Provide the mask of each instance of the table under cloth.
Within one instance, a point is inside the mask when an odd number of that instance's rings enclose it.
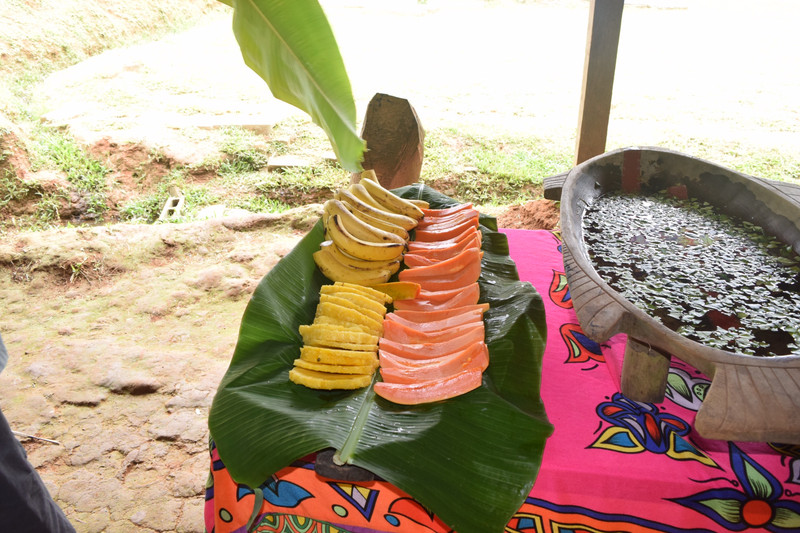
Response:
[[[744,443],[703,439],[692,427],[694,416],[711,382],[703,374],[673,357],[665,400],[658,404],[631,401],[618,392],[626,337],[621,334],[600,345],[585,337],[573,312],[557,233],[540,230],[500,230],[508,236],[511,257],[516,262],[521,280],[531,282],[545,301],[548,337],[543,359],[541,395],[554,432],[547,442],[540,471],[530,494],[505,528],[506,533],[771,531],[779,533],[800,532],[800,446],[775,443]],[[312,455],[278,472],[262,488],[264,498],[254,522],[256,531],[288,533],[304,532],[395,533],[451,532],[448,527],[411,497],[387,482],[341,483],[316,475]],[[243,532],[253,513],[256,495],[252,489],[232,481],[212,442],[211,451],[211,474],[206,492],[205,520],[207,533]]]

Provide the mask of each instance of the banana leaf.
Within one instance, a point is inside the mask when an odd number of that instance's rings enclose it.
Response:
[[[498,232],[494,218],[481,216],[480,229],[484,235],[480,300],[491,305],[484,318],[491,362],[480,388],[451,400],[415,406],[398,406],[375,395],[371,386],[357,391],[315,391],[289,382],[288,373],[303,344],[297,327],[312,323],[321,285],[330,282],[319,273],[311,256],[325,236],[320,222],[262,279],[243,315],[239,339],[228,370],[213,401],[209,419],[210,433],[224,464],[237,482],[254,487],[263,486],[273,473],[308,454],[333,446],[348,463],[367,469],[411,495],[459,533],[500,532],[522,504],[536,479],[546,439],[552,431],[540,397],[540,373],[546,333],[543,300],[529,283],[520,281],[504,235]],[[456,203],[428,187],[415,185],[394,191],[401,196],[423,198],[436,208]]]
[[[356,108],[349,79],[333,33],[326,17],[317,0],[219,0],[233,8],[233,30],[246,64],[264,80],[275,97],[294,106],[307,113],[326,133],[341,165],[350,172],[360,171],[365,145],[356,130]]]

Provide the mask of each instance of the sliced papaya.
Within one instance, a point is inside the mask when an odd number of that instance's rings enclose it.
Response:
[[[419,226],[414,230],[433,233],[449,231],[459,227],[478,226],[479,224],[479,217],[477,211],[474,211],[474,214],[466,214],[462,216],[447,217],[449,218],[439,221],[430,221],[426,226]]]
[[[416,300],[434,303],[442,303],[456,301],[467,301],[471,304],[476,304],[480,296],[480,285],[476,282],[467,286],[454,289],[439,291],[420,290]]]
[[[391,341],[407,344],[436,343],[450,340],[457,337],[468,333],[475,329],[479,329],[483,335],[484,331],[484,321],[463,324],[442,330],[434,331],[421,331],[394,321],[386,321],[382,338]]]
[[[391,322],[396,322],[407,327],[416,329],[423,332],[432,332],[439,331],[465,324],[480,322],[482,321],[482,311],[476,309],[475,311],[465,312],[461,314],[436,320],[417,322],[402,317],[395,312],[387,314],[384,324]]]
[[[384,349],[398,355],[411,359],[429,359],[453,353],[464,349],[471,344],[484,341],[484,332],[483,328],[474,328],[464,331],[462,335],[440,342],[416,343],[405,343],[390,340],[384,337],[379,340],[379,349]]]
[[[475,227],[470,226],[457,235],[449,239],[432,241],[421,241],[413,240],[408,242],[407,248],[409,253],[415,253],[421,250],[429,250],[447,248],[464,240],[472,238],[473,236],[477,234],[480,241],[482,239],[482,235],[479,230]]]
[[[465,249],[472,247],[481,248],[480,232],[476,232],[471,239],[465,239],[444,248],[422,249],[415,250],[404,255],[404,263],[409,267],[416,266],[409,263],[416,261],[421,262],[425,260],[431,261],[431,263],[448,259],[456,255]]]
[[[464,203],[462,204],[458,204],[447,208],[435,209],[422,209],[424,215],[431,218],[447,216],[460,211],[471,209],[473,208],[473,203]]]
[[[477,311],[482,314],[489,310],[490,307],[488,303],[483,303],[474,305],[446,307],[439,309],[424,310],[416,309],[394,309],[393,314],[402,318],[415,322],[423,322],[436,321],[445,319],[460,315],[464,313]]]
[[[489,365],[488,349],[484,343],[477,343],[461,351],[431,360],[417,361],[404,358],[385,351],[380,352],[381,375],[384,381],[396,383],[418,383],[424,381],[443,378],[468,368],[476,368],[483,372]]]
[[[476,209],[471,208],[454,213],[450,215],[423,218],[418,223],[417,229],[428,229],[432,227],[458,223],[471,218],[478,219],[479,213]]]
[[[429,229],[419,229],[415,230],[414,239],[417,242],[423,241],[432,242],[438,242],[450,239],[461,235],[466,231],[472,228],[478,229],[478,220],[476,216],[475,218],[465,220],[455,225],[429,226]]]
[[[413,281],[411,278],[424,277],[433,277],[448,278],[464,269],[468,264],[476,262],[479,263],[484,253],[478,248],[472,247],[463,250],[453,257],[427,266],[417,267],[407,269],[398,274],[398,279]]]
[[[446,277],[432,273],[417,273],[429,267],[402,270],[398,276],[401,281],[412,281],[420,284],[422,290],[435,291],[441,291],[466,287],[471,284],[477,282],[481,273],[481,264],[480,260],[475,260],[467,263],[457,272]]]
[[[423,266],[429,266],[434,264],[439,261],[429,258],[423,255],[415,254],[405,254],[403,257],[403,261],[406,266],[407,267],[411,268]]]
[[[374,386],[376,394],[394,403],[404,405],[414,405],[445,400],[464,394],[481,386],[482,382],[482,371],[470,368],[444,378],[408,384],[400,383],[377,382]]]

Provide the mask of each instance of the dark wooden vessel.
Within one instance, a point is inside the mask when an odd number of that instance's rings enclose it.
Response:
[[[624,298],[601,279],[591,263],[582,233],[582,220],[585,209],[597,196],[612,191],[651,193],[675,186],[685,186],[689,196],[709,202],[720,211],[759,225],[800,254],[800,188],[748,176],[697,158],[658,148],[632,147],[606,153],[574,167],[565,178],[556,177],[547,184],[549,198],[561,187],[561,219],[565,268],[576,313],[585,333],[596,342],[604,342],[617,333],[626,333],[628,337],[622,374],[622,393],[635,401],[660,402],[664,398],[670,358],[677,357],[705,373],[713,382],[696,417],[695,428],[706,438],[743,441],[761,441],[800,444],[800,355],[758,357],[722,351],[690,340],[669,329]]]

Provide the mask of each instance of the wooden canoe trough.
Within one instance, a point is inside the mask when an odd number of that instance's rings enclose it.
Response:
[[[636,401],[659,402],[664,400],[670,357],[676,356],[706,374],[711,380],[711,386],[696,417],[695,427],[702,436],[715,439],[800,444],[800,355],[760,357],[728,352],[694,342],[668,328],[628,301],[606,283],[593,268],[584,240],[582,222],[585,209],[597,196],[613,191],[650,193],[676,186],[685,186],[689,196],[712,204],[717,210],[758,225],[800,254],[800,188],[751,177],[696,158],[663,149],[634,147],[608,152],[574,167],[563,182],[561,194],[561,218],[565,269],[575,310],[584,332],[593,340],[601,343],[618,333],[626,333],[628,338],[622,372],[621,393]]]

